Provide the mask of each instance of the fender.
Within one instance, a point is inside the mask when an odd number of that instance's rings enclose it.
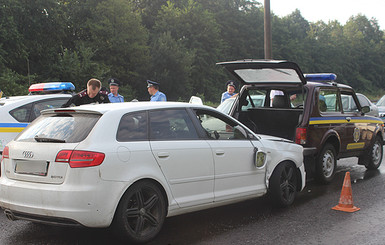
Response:
[[[323,136],[321,140],[321,142],[317,147],[317,152],[319,152],[323,149],[321,149],[324,145],[330,138],[335,137],[338,143],[338,146],[336,148],[337,154],[339,153],[341,149],[340,150],[341,144],[341,140],[340,136],[337,131],[333,129],[329,129]]]

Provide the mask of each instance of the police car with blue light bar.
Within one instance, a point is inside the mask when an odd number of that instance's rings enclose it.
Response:
[[[272,135],[292,140],[304,147],[304,157],[307,175],[315,177],[319,182],[330,183],[335,175],[337,159],[348,157],[359,157],[358,163],[369,169],[377,169],[382,161],[383,152],[384,128],[383,121],[378,117],[370,116],[370,108],[361,104],[359,98],[352,87],[336,82],[337,74],[330,73],[304,74],[296,63],[286,61],[270,60],[240,60],[217,63],[224,67],[243,85],[228,114],[236,118],[257,133]],[[257,102],[256,97],[260,101],[263,96],[263,103]]]
[[[52,83],[46,83],[32,84],[29,89],[29,95],[23,96],[18,96],[4,97],[0,99],[0,152],[2,152],[5,145],[13,139],[36,118],[40,115],[40,111],[47,109],[60,107],[69,100],[76,87],[70,82],[54,82]]]

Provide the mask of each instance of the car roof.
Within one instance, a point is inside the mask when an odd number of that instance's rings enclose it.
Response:
[[[40,100],[54,98],[65,98],[65,97],[69,98],[72,96],[69,94],[50,94],[48,95],[32,95],[18,96],[4,97],[0,99],[0,106],[1,106],[18,103],[17,104],[27,103]]]
[[[348,85],[344,84],[342,84],[334,82],[330,83],[331,82],[308,82],[306,85],[306,86],[311,87],[336,87],[341,88],[352,89],[352,87]]]
[[[90,104],[72,107],[66,108],[60,108],[45,110],[42,113],[42,114],[62,112],[67,112],[69,111],[74,112],[78,112],[103,114],[109,111],[117,111],[122,110],[126,112],[130,112],[153,109],[178,108],[200,108],[205,109],[216,110],[213,108],[208,106],[188,103],[182,102],[125,102],[121,103],[117,103],[95,104]]]

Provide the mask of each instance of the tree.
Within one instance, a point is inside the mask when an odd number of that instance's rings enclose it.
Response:
[[[219,71],[215,64],[219,59],[223,50],[223,41],[220,36],[219,27],[216,22],[213,15],[199,4],[191,0],[188,0],[185,6],[180,8],[169,1],[167,6],[163,6],[158,16],[151,39],[155,40],[163,33],[169,32],[171,36],[174,40],[178,40],[188,52],[185,54],[195,54],[191,69],[192,86],[195,93],[201,93],[208,97],[214,98],[219,93],[217,86],[219,83],[217,75]],[[174,91],[170,91],[172,95]]]
[[[153,41],[151,49],[152,71],[153,76],[150,78],[161,83],[161,90],[167,94],[168,100],[177,100],[189,98],[193,92],[192,88],[193,82],[191,79],[191,74],[193,66],[192,64],[195,58],[195,54],[190,50],[184,47],[181,41],[173,39],[169,31],[160,35],[157,39]]]
[[[109,76],[116,77],[125,85],[130,84],[135,88],[140,86],[144,82],[140,74],[145,72],[148,66],[149,58],[147,41],[148,39],[148,32],[141,24],[140,16],[134,11],[130,2],[123,0],[106,0],[98,4],[93,14],[87,21],[91,35],[90,41],[85,43],[95,51],[95,58],[98,62],[103,64],[110,69]]]

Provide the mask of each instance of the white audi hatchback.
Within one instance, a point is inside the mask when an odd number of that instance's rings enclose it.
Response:
[[[74,225],[78,224],[88,227],[111,227],[123,239],[136,242],[147,242],[158,234],[166,217],[236,202],[269,194],[274,204],[285,207],[293,202],[297,192],[304,188],[305,178],[302,147],[287,140],[270,136],[257,135],[236,120],[210,107],[185,103],[167,102],[152,103],[148,102],[128,102],[124,103],[93,105],[85,105],[77,107],[46,110],[19,135],[5,147],[1,164],[0,185],[0,205],[9,219],[14,220],[20,219],[53,224]]]

